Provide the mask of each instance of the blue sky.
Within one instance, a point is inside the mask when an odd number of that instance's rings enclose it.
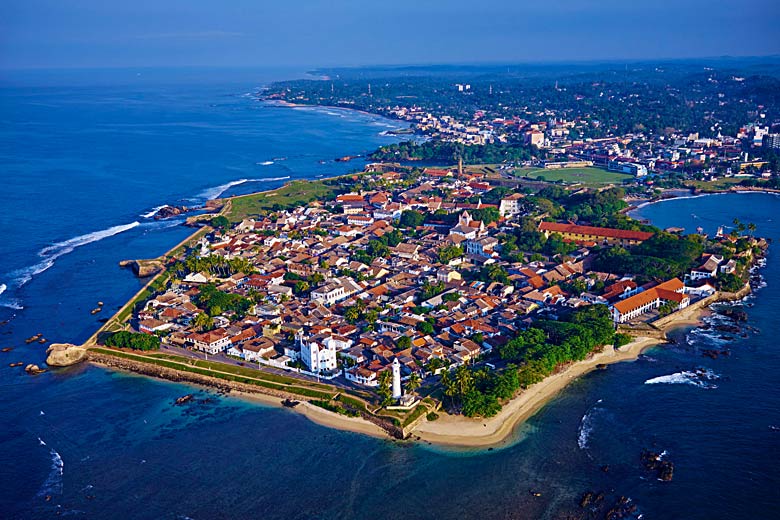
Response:
[[[1,0],[0,5],[0,68],[187,66],[258,66],[262,67],[429,63],[564,61],[770,55],[780,53],[780,0],[752,0],[748,3],[720,0],[478,0],[326,0]]]

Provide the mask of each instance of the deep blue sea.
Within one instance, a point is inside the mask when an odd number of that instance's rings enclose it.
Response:
[[[194,388],[84,365],[31,377],[8,362],[43,363],[45,346],[23,342],[38,331],[54,342],[83,342],[100,324],[89,312],[100,299],[111,313],[139,288],[141,281],[116,265],[121,259],[158,256],[191,232],[177,221],[156,222],[144,216],[162,203],[197,204],[220,193],[240,193],[277,186],[287,178],[309,178],[349,171],[362,164],[331,162],[334,157],[365,152],[394,139],[379,134],[401,123],[341,110],[280,108],[259,103],[250,94],[267,81],[295,76],[291,71],[212,71],[177,73],[118,71],[95,73],[42,73],[0,77],[0,230],[0,322],[0,347],[15,347],[0,357],[0,518],[50,518],[56,515],[103,519],[192,518],[340,519],[451,518],[599,518],[621,496],[629,497],[643,519],[769,518],[780,509],[779,487],[780,428],[780,326],[778,322],[780,267],[773,249],[761,274],[766,285],[742,304],[750,318],[739,334],[714,329],[729,320],[715,313],[706,329],[677,330],[675,344],[654,348],[637,361],[592,373],[575,382],[516,432],[511,444],[488,451],[450,451],[414,444],[397,443],[324,428],[291,411],[263,406],[195,388],[199,401],[177,408],[172,400]],[[752,193],[678,200],[643,207],[639,213],[660,226],[704,227],[708,232],[737,218],[758,224],[758,234],[779,239],[780,198]],[[675,463],[675,480],[664,484],[640,466],[639,454],[644,447],[662,451]],[[578,508],[579,497],[586,489],[605,493],[603,505],[591,511]],[[732,353],[714,360],[702,356],[701,349],[716,347]]]

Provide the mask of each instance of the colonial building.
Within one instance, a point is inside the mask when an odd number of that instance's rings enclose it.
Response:
[[[653,233],[647,232],[588,226],[581,226],[569,223],[543,222],[539,223],[539,231],[543,233],[548,239],[551,234],[556,233],[562,235],[564,239],[571,240],[577,242],[591,242],[602,243],[625,246],[636,245],[641,243],[653,236]]]
[[[676,277],[668,281],[616,303],[610,307],[613,319],[617,323],[626,323],[652,310],[656,309],[667,302],[673,302],[677,304],[679,309],[687,307],[690,303],[690,299],[688,295],[684,294],[685,288],[683,282]]]

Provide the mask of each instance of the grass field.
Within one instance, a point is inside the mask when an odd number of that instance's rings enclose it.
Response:
[[[333,187],[326,185],[323,180],[318,181],[293,181],[280,188],[266,193],[254,194],[233,198],[231,207],[225,214],[232,222],[239,222],[248,216],[257,214],[260,210],[271,210],[276,206],[286,208],[297,207],[316,200],[327,200],[335,197],[335,191]]]
[[[611,172],[600,168],[590,167],[583,167],[581,168],[551,169],[535,168],[519,168],[514,171],[515,175],[536,179],[540,177],[549,182],[556,182],[561,181],[566,183],[599,184],[621,184],[627,180],[633,179],[632,175],[615,172]]]
[[[724,178],[713,181],[692,181],[684,182],[685,186],[707,191],[712,190],[720,190],[727,189],[732,186],[736,185],[744,179],[732,177],[730,178]]]

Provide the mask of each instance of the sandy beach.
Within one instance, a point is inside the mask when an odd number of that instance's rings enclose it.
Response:
[[[472,419],[460,416],[454,416],[442,413],[439,419],[433,422],[424,422],[411,434],[434,444],[455,447],[485,447],[502,444],[511,438],[512,433],[518,425],[530,417],[573,380],[594,369],[598,365],[634,360],[647,348],[662,343],[660,339],[641,337],[619,349],[607,346],[604,351],[586,360],[578,362],[532,386],[506,404],[497,416],[486,419]]]
[[[379,438],[391,439],[390,435],[378,426],[359,417],[349,417],[329,411],[305,401],[300,401],[298,405],[290,409],[303,415],[314,423],[328,427],[368,435]],[[230,395],[232,396],[277,407],[282,407],[281,401],[278,397],[257,393],[234,391]]]

